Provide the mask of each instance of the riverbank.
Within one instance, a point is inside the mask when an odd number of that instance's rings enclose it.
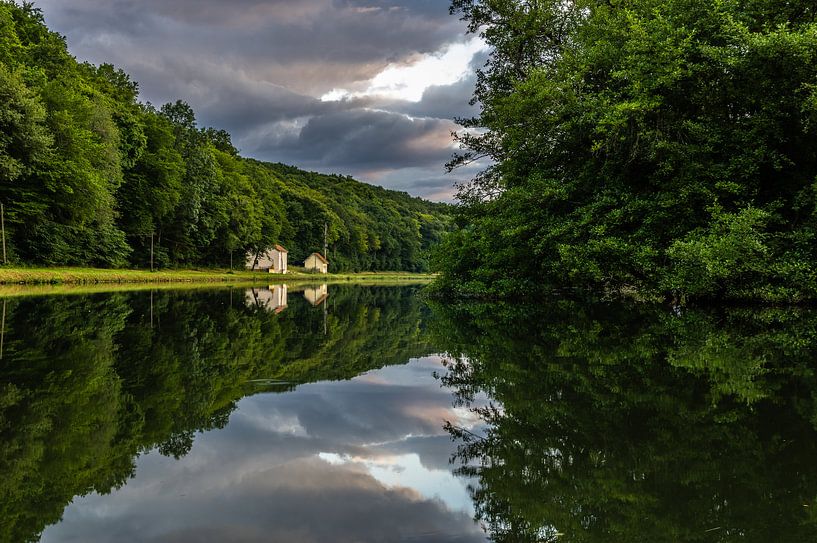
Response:
[[[61,267],[63,268],[0,268],[0,285],[30,285],[67,284],[65,285],[184,283],[256,283],[260,284],[306,282],[356,282],[361,281],[372,282],[431,281],[434,275],[405,272],[375,272],[324,274],[318,274],[295,272],[284,275],[238,270],[220,270],[216,269],[196,270],[163,270],[151,272],[147,270],[109,269]]]

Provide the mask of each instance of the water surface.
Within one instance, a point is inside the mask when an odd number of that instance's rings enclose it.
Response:
[[[0,335],[0,541],[238,541],[696,541],[817,541],[817,312],[808,309],[696,310],[557,300],[531,305],[422,303],[415,287],[283,287],[19,297],[4,300]]]

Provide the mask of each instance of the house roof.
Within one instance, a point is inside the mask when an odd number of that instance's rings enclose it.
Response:
[[[278,244],[277,243],[274,247],[277,251],[285,253],[288,253],[288,251],[282,246]]]
[[[324,256],[319,253],[315,252],[316,253],[311,253],[313,254],[309,256],[315,256],[323,263],[328,265],[329,262],[328,261]]]

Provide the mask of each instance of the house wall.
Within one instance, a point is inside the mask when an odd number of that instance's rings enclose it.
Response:
[[[288,253],[283,252],[279,252],[279,265],[277,271],[280,273],[287,274],[288,258]]]
[[[320,273],[327,273],[328,269],[327,265],[315,256],[311,254],[305,261],[305,269],[308,271],[316,271]]]
[[[271,249],[264,252],[259,255],[257,264],[255,270],[268,270],[272,273],[287,273],[287,263],[288,257],[287,253],[278,251],[279,250]],[[246,261],[246,269],[252,269],[255,257],[253,253],[248,253]]]

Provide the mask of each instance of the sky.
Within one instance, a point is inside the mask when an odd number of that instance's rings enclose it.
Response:
[[[475,83],[474,70],[485,62],[488,48],[479,38],[465,33],[465,23],[448,13],[447,0],[37,0],[49,27],[66,37],[70,51],[81,61],[113,64],[129,73],[140,85],[141,99],[157,105],[183,98],[195,108],[200,125],[226,129],[244,156],[290,164],[309,170],[350,175],[361,180],[437,201],[451,201],[455,183],[470,179],[480,166],[445,174],[444,165],[457,150],[450,133],[458,128],[453,118],[474,116],[476,109],[469,104]]]

